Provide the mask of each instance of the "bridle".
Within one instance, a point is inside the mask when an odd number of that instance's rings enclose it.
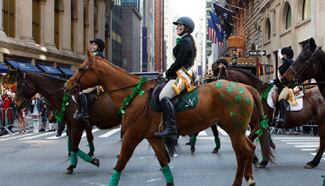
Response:
[[[301,67],[298,72],[293,66],[292,64],[289,68],[293,73],[294,75],[294,79],[298,80],[299,83],[302,83],[301,77],[304,72],[308,69],[311,64],[312,64],[314,69],[316,68],[314,57],[318,50],[321,50],[321,46],[319,46],[319,48],[318,46],[314,52],[311,52],[309,49],[308,52],[312,54],[311,55],[308,59],[303,65],[302,68]]]
[[[90,67],[92,64],[96,62],[97,58],[95,56],[93,60],[89,60],[88,58],[88,63],[86,67],[82,68],[78,68],[78,71],[82,72],[81,73],[78,78],[74,81],[74,85],[73,86],[75,91],[78,92],[79,92],[81,87],[80,84],[80,80],[81,78],[84,74]]]

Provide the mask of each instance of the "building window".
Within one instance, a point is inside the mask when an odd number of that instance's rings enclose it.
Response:
[[[303,5],[302,18],[303,20],[308,19],[311,15],[311,1],[309,0],[304,0]]]
[[[271,26],[269,18],[267,18],[266,23],[266,39],[269,40],[271,39]]]
[[[54,42],[56,46],[57,49],[59,49],[60,45],[60,30],[59,32],[60,28],[60,4],[59,6],[60,1],[59,0],[55,0],[55,8],[54,15],[55,13],[54,18]]]
[[[3,27],[5,32],[8,37],[15,37],[15,0],[3,0],[3,7],[2,11],[3,17]]]
[[[291,16],[291,9],[290,4],[287,8],[286,15],[286,29],[289,29],[291,26],[291,19],[292,21]]]
[[[38,44],[40,44],[40,1],[38,0],[33,0],[33,12],[32,17],[33,15],[32,22],[32,34],[34,41]]]

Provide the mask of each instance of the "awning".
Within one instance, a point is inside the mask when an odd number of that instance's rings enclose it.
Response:
[[[58,69],[62,72],[68,76],[66,77],[71,77],[74,73],[74,71],[68,68],[64,68],[60,67]]]
[[[52,66],[43,65],[37,64],[37,65],[41,70],[50,75],[59,76],[62,74],[59,70]]]
[[[18,69],[24,72],[40,72],[40,70],[38,69],[30,63],[25,62],[21,62],[9,60],[6,60],[6,61],[9,65],[15,69]]]
[[[2,63],[0,63],[0,73],[9,73],[10,72],[9,68]]]

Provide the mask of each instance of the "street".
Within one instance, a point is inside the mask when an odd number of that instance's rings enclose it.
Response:
[[[95,157],[100,159],[100,168],[86,162],[79,158],[77,166],[72,175],[66,175],[62,172],[71,164],[67,154],[67,138],[65,134],[60,137],[55,137],[56,132],[28,133],[23,135],[17,134],[11,136],[7,135],[0,137],[0,186],[14,186],[31,185],[35,186],[52,185],[58,185],[62,186],[73,185],[85,186],[94,185],[108,185],[111,176],[109,173],[116,163],[121,144],[119,129],[105,130],[94,129]],[[207,129],[198,135],[195,154],[191,154],[190,147],[184,144],[190,139],[186,136],[179,138],[181,151],[177,156],[173,157],[171,163],[169,164],[174,177],[174,183],[178,186],[207,186],[218,185],[223,186],[232,184],[235,176],[236,164],[235,158],[228,135],[218,132],[221,139],[221,148],[218,154],[211,153],[214,147],[214,138],[211,130]],[[303,168],[307,161],[311,161],[315,154],[315,149],[319,143],[319,138],[311,135],[279,135],[273,134],[273,139],[276,146],[275,155],[276,164],[270,164],[264,169],[253,168],[254,177],[257,185],[268,186],[280,185],[285,186],[292,186],[323,185],[322,175],[325,175],[324,155],[318,167],[310,170]],[[165,185],[163,174],[159,171],[160,167],[152,149],[145,139],[136,149],[133,155],[122,173],[119,185],[124,186],[131,186],[145,185],[150,186]],[[79,146],[84,152],[88,153],[87,141],[84,135]],[[257,153],[260,158],[260,148],[257,146]],[[245,179],[242,185],[246,185]]]

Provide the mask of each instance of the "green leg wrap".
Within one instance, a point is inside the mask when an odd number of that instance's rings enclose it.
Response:
[[[192,135],[191,138],[190,142],[192,143],[190,143],[191,147],[194,147],[196,143],[197,136],[196,135]]]
[[[77,155],[85,161],[90,163],[93,159],[92,157],[91,157],[87,154],[80,150],[77,152]]]
[[[71,161],[70,165],[72,166],[76,166],[78,161],[77,156],[77,154],[75,152],[71,151],[71,156],[70,163]]]
[[[119,182],[121,174],[121,172],[114,170],[113,174],[110,181],[109,186],[117,186]]]
[[[220,144],[220,139],[221,138],[217,137],[215,139],[216,148],[219,149],[220,149],[221,143]]]
[[[68,137],[67,144],[68,152],[70,152],[71,151],[70,140]]]
[[[95,150],[93,142],[88,142],[89,150],[90,153],[93,153]]]
[[[257,157],[254,151],[254,158]]]
[[[168,184],[169,183],[173,183],[173,176],[170,169],[168,165],[164,167],[162,167],[162,171],[164,175],[166,183]]]
[[[268,161],[263,154],[262,152],[262,161]]]

